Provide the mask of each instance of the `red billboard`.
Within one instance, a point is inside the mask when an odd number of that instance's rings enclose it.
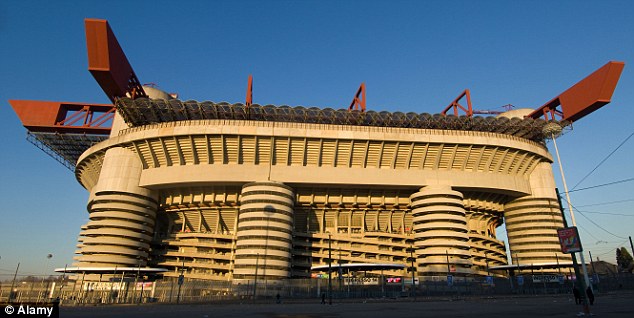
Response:
[[[575,227],[570,227],[566,228],[558,229],[557,231],[561,247],[563,253],[572,253],[581,252],[582,248],[577,228]]]

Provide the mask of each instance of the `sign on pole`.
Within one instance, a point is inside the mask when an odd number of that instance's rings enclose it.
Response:
[[[558,229],[557,231],[561,247],[563,253],[571,253],[582,252],[581,242],[580,241],[578,231],[576,227],[569,227],[567,228]]]

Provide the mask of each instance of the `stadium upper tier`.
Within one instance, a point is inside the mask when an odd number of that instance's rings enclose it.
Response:
[[[295,107],[252,104],[248,107],[242,104],[237,104],[190,101],[139,98],[135,99],[125,98],[119,98],[115,106],[126,122],[133,127],[164,122],[210,119],[225,119],[308,123],[387,127],[456,130],[491,132],[516,136],[538,142],[542,142],[544,138],[542,130],[547,122],[541,119],[524,118],[490,117],[445,116],[440,114],[389,112],[385,111],[379,112],[370,111],[366,112],[352,111],[344,109],[335,110],[330,108],[321,109],[314,107],[307,108],[300,106]],[[561,126],[567,126],[565,122],[560,122]]]
[[[544,139],[543,129],[547,121],[540,119],[513,117],[513,111],[496,117],[492,116],[484,117],[477,116],[473,117],[423,113],[381,112],[370,111],[364,112],[341,109],[337,110],[329,108],[277,106],[252,104],[248,107],[243,104],[216,103],[212,102],[183,101],[176,99],[120,98],[116,100],[115,107],[129,126],[133,127],[166,122],[193,120],[220,119],[327,124],[384,127],[476,131],[506,134],[542,143]],[[99,135],[42,131],[30,131],[28,140],[72,170],[83,152],[95,144],[107,139],[106,135]],[[565,121],[558,121],[559,125],[563,127],[570,125]]]

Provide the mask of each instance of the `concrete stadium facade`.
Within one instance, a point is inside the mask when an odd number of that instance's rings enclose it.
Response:
[[[89,221],[81,230],[75,265],[79,267],[157,267],[169,269],[163,276],[176,277],[182,273],[191,279],[242,281],[259,277],[270,280],[310,276],[312,267],[328,264],[330,250],[333,264],[348,263],[402,264],[405,268],[385,270],[385,275],[411,277],[410,253],[415,257],[415,275],[422,279],[450,274],[458,276],[486,276],[490,267],[507,265],[507,245],[497,238],[496,229],[506,224],[510,254],[520,264],[570,263],[570,256],[562,254],[555,229],[563,227],[551,165],[553,160],[541,138],[523,138],[511,133],[454,129],[430,129],[315,123],[307,122],[222,119],[196,119],[134,124],[122,101],[116,105],[118,109],[110,138],[91,147],[78,160],[75,170],[77,179],[90,193],[88,205]],[[503,115],[517,119],[505,121],[510,129],[523,120],[522,110]],[[156,108],[161,99],[125,101]]]

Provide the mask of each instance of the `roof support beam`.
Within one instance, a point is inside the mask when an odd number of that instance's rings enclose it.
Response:
[[[21,100],[10,100],[9,102],[25,128],[32,132],[78,133],[102,135],[110,135],[111,127],[115,112],[113,105],[103,104],[93,104],[37,101]]]
[[[606,64],[559,95],[543,105],[530,114],[525,116],[536,119],[542,117],[546,120],[556,120],[559,116],[562,120],[574,122],[586,116],[609,103],[617,84],[625,64],[622,62],[611,61]],[[562,109],[557,109],[560,105]]]
[[[95,79],[99,84],[110,100],[114,103],[117,98],[128,95],[132,98],[147,96],[130,64],[107,21],[100,19],[85,19],[85,25],[89,70]]]

